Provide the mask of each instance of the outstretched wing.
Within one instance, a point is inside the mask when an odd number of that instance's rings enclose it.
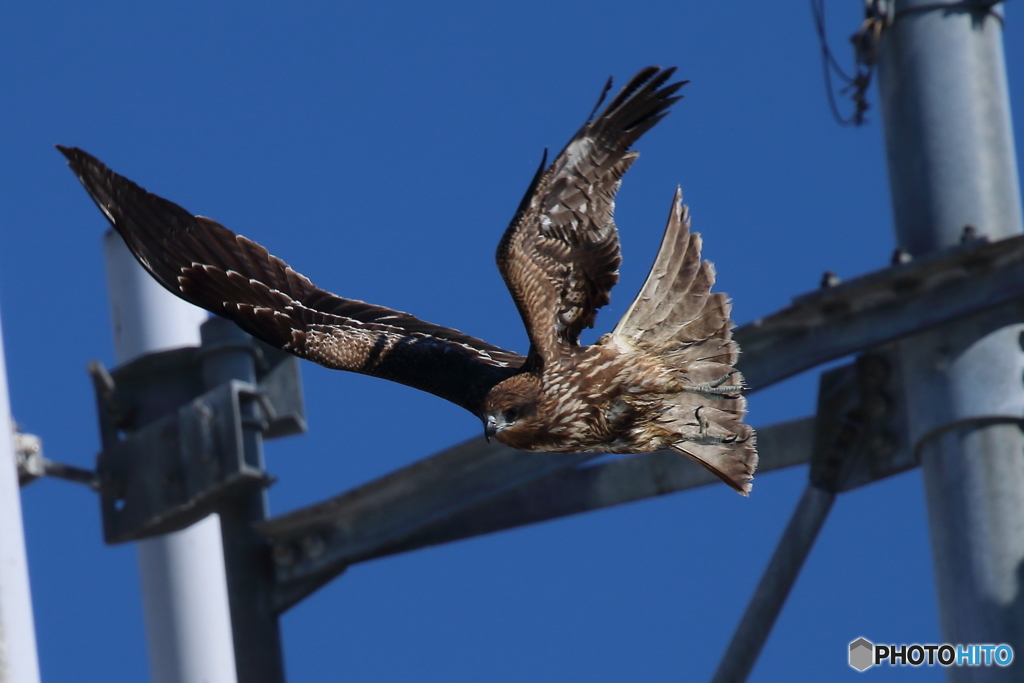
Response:
[[[261,246],[207,218],[194,216],[179,206],[144,190],[80,149],[57,146],[92,198],[124,239],[132,253],[157,281],[181,298],[236,323],[246,331],[272,345],[325,366],[380,377],[430,392],[478,414],[488,389],[517,372],[525,358],[451,329],[424,322],[406,313],[340,297],[320,289]]]
[[[577,345],[580,331],[593,325],[597,309],[610,301],[610,290],[617,282],[621,259],[617,229],[613,221],[614,199],[622,177],[638,155],[628,147],[667,114],[667,108],[681,97],[675,94],[685,81],[665,85],[676,69],[647,68],[640,71],[596,118],[592,116],[545,171],[543,161],[497,251],[498,266],[527,328],[533,350],[543,361],[565,353],[567,347]],[[612,84],[608,81],[598,107]]]

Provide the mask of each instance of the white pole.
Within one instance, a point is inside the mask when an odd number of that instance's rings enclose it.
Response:
[[[39,683],[40,679],[26,554],[23,531],[17,468],[15,459],[11,416],[1,330],[0,331],[0,683]]]
[[[141,541],[137,545],[152,683],[236,683],[236,672],[219,515],[214,514],[184,530]],[[150,352],[200,344],[199,325],[207,318],[204,311],[179,299],[159,285],[135,260],[120,237],[111,229],[104,238],[108,283],[114,330],[115,354],[118,365]]]

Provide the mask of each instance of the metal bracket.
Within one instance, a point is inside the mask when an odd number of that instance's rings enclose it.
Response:
[[[817,430],[810,474],[811,483],[822,489],[833,492],[847,491],[915,467],[917,463],[907,440],[906,415],[900,357],[896,345],[865,352],[853,363],[823,373],[820,379],[817,413]]]
[[[920,465],[923,451],[927,444],[934,440],[940,439],[947,434],[955,431],[966,432],[995,425],[1008,424],[1014,425],[1024,432],[1024,417],[1008,415],[985,415],[965,418],[953,421],[929,431],[918,440],[913,449],[913,457],[914,463]]]
[[[185,528],[212,512],[219,501],[243,488],[264,486],[268,481],[264,472],[246,464],[242,432],[242,405],[253,401],[257,389],[245,383],[233,381],[200,396],[184,406],[113,443],[105,443],[97,464],[106,543],[119,543]]]
[[[906,440],[904,400],[898,349],[894,346],[864,352],[855,362],[823,373],[820,380],[815,436],[808,483],[712,679],[713,683],[745,681],[753,667],[832,507],[837,494],[917,466]]]
[[[256,357],[257,385],[234,381],[204,392],[202,360],[214,347],[190,347],[147,355],[109,372],[97,361],[90,364],[98,405],[103,449],[96,459],[106,543],[120,543],[183,529],[212,512],[221,500],[249,487],[264,487],[271,481],[262,468],[246,461],[242,428],[257,428],[268,439],[305,431],[305,420],[297,358],[255,341],[247,348]],[[246,415],[259,415],[255,424]],[[253,403],[259,410],[246,408]]]

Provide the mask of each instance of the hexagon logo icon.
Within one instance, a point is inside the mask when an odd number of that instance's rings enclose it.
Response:
[[[873,665],[873,643],[861,637],[849,644],[849,665],[858,671],[862,672]]]

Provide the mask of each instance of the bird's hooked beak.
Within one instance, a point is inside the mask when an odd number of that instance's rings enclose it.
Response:
[[[484,421],[484,433],[486,441],[489,443],[492,437],[496,435],[498,428],[497,422],[494,416],[485,416]]]

